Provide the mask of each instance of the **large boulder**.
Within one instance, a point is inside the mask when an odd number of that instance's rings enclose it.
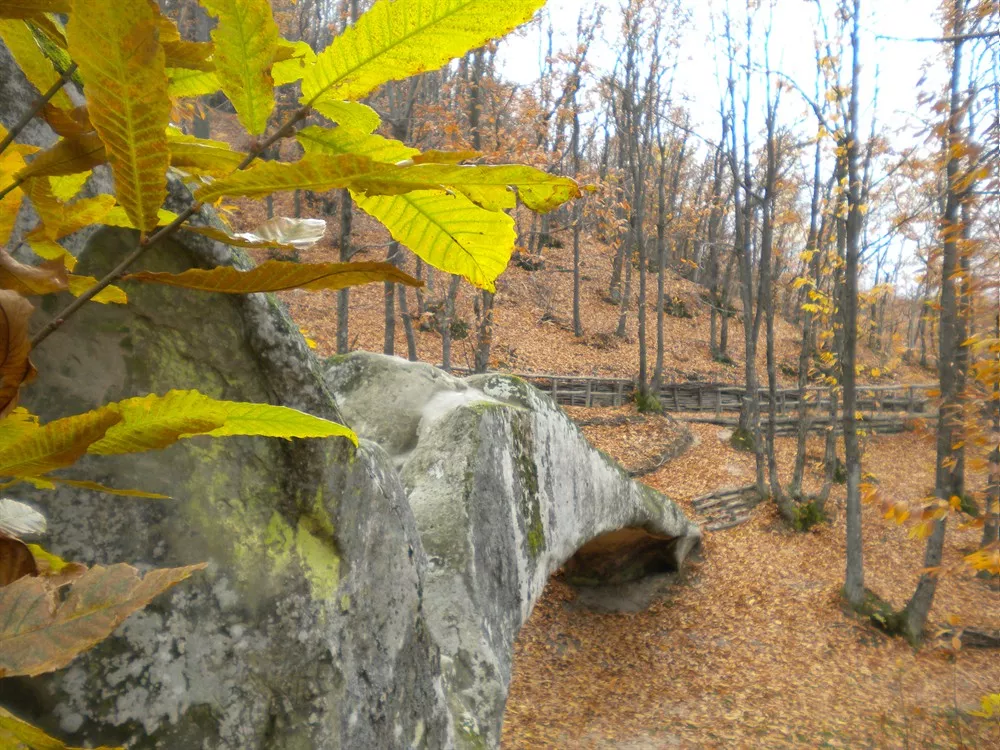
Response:
[[[90,564],[133,563],[144,569],[208,562],[209,567],[128,620],[107,640],[56,674],[32,680],[0,679],[0,704],[76,744],[121,744],[140,749],[292,750],[497,747],[514,640],[550,573],[590,540],[622,528],[641,529],[659,539],[662,558],[677,566],[701,535],[667,499],[629,480],[619,468],[589,448],[576,429],[549,400],[517,380],[491,375],[459,381],[429,367],[360,354],[325,366],[316,360],[280,303],[266,294],[231,297],[125,283],[129,305],[87,305],[33,353],[40,377],[25,390],[24,403],[45,421],[138,394],[190,387],[223,399],[283,404],[354,425],[363,439],[356,450],[346,439],[289,442],[259,438],[194,438],[158,452],[129,457],[87,457],[74,475],[118,487],[162,492],[173,500],[122,499],[65,487],[53,492],[17,489],[17,496],[39,505],[50,521],[45,547],[64,557]],[[249,262],[229,248],[189,232],[148,251],[138,267],[169,271]],[[72,237],[66,244],[79,258],[77,272],[100,276],[134,247],[138,237],[127,230],[105,229]],[[1,120],[9,127],[32,97],[0,44]],[[34,321],[40,325],[65,306],[67,298],[44,298]],[[180,183],[171,181],[170,208],[182,210],[191,198]],[[87,190],[108,191],[107,175],[98,169]],[[36,143],[52,142],[52,134],[40,126],[31,132]]]
[[[80,742],[125,743],[134,748],[329,748],[448,747],[454,734],[441,687],[438,645],[429,637],[422,610],[422,583],[426,559],[397,473],[380,447],[363,441],[357,452],[346,439],[286,442],[259,438],[191,439],[164,451],[120,458],[92,457],[79,465],[77,474],[115,487],[137,487],[170,495],[173,501],[128,500],[75,490],[18,494],[37,503],[49,518],[48,548],[61,556],[91,564],[134,562],[144,569],[209,561],[209,568],[125,623],[113,638],[50,679],[17,684],[2,680],[3,701],[40,719],[46,728]],[[191,387],[217,398],[286,404],[334,419],[342,419],[296,327],[274,300],[263,296],[236,298],[177,292],[164,287],[128,285],[128,306],[88,306],[34,353],[40,377],[26,392],[25,404],[45,421],[138,394]],[[227,261],[225,248],[187,237],[184,243],[167,242],[144,258],[145,268],[175,271]],[[80,258],[79,271],[98,275],[136,243],[130,231],[97,232]],[[46,301],[40,319],[53,315],[66,299]]]
[[[459,729],[484,738],[489,746],[497,746],[511,672],[514,640],[552,574],[589,543],[625,534],[630,542],[614,556],[601,558],[608,581],[636,577],[636,559],[657,558],[657,572],[678,569],[687,555],[700,543],[701,533],[668,498],[631,479],[620,466],[590,446],[579,429],[552,400],[517,377],[493,374],[457,379],[430,365],[361,352],[331,361],[326,379],[345,418],[360,434],[384,447],[400,473],[429,563],[424,582],[424,613],[433,639],[440,647],[447,695]]]

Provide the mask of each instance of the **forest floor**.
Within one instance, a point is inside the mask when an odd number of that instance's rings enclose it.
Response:
[[[706,536],[702,561],[693,563],[664,598],[638,614],[601,614],[574,606],[575,591],[555,575],[518,639],[503,739],[506,750],[550,748],[851,747],[999,747],[1000,726],[972,720],[967,714],[987,692],[1000,692],[1000,659],[995,652],[964,650],[953,657],[931,644],[916,652],[900,639],[890,638],[843,609],[840,596],[844,567],[843,488],[837,486],[830,504],[831,521],[805,534],[788,531],[770,503],[760,504],[747,524]],[[618,310],[604,300],[610,276],[611,250],[588,238],[583,251],[582,316],[586,335],[578,339],[571,331],[572,254],[570,249],[546,248],[544,271],[529,272],[512,265],[498,282],[492,369],[633,378],[638,370],[638,343],[634,300],[624,340],[613,336]],[[694,316],[665,318],[664,379],[741,382],[743,329],[738,316],[730,322],[729,365],[709,357],[709,315],[698,286],[671,272],[666,290]],[[734,451],[715,425],[691,424],[696,442],[683,455],[641,479],[693,512],[690,500],[709,491],[753,483],[753,455]],[[897,607],[905,604],[922,566],[923,543],[908,538],[907,529],[883,520],[877,507],[864,508],[866,584]],[[906,433],[866,438],[863,469],[877,477],[886,496],[914,500],[926,497],[933,483],[934,448],[924,435]],[[935,625],[956,614],[964,626],[994,628],[1000,624],[1000,592],[964,574],[941,579],[931,620]],[[280,295],[323,357],[335,354],[336,293],[292,291]],[[383,290],[380,284],[351,290],[350,348],[383,351]],[[642,464],[656,453],[640,426],[588,428],[589,438],[626,465]],[[935,373],[903,364],[897,356],[860,351],[861,382],[928,383]],[[373,223],[356,212],[353,245],[362,247],[353,260],[384,260],[387,237]],[[798,348],[798,328],[779,318],[776,348],[784,385],[793,384]],[[949,529],[946,563],[977,547],[978,531]],[[302,261],[337,261],[334,217],[325,241],[299,254]],[[436,331],[416,331],[419,359],[439,364],[442,341]],[[266,218],[262,204],[240,201],[233,219],[239,230],[251,229]],[[456,311],[474,332],[473,290],[463,283]],[[454,341],[453,365],[471,367],[474,337]],[[782,472],[791,468],[794,440],[777,440]],[[819,483],[819,440],[810,446],[809,482]],[[397,320],[394,353],[407,355],[402,322]],[[430,300],[443,294],[446,278],[436,273],[436,285],[423,291]],[[291,197],[279,197],[274,213],[291,216]],[[648,343],[655,344],[655,315],[650,307]],[[408,290],[410,310],[417,309],[413,290]],[[416,271],[411,255],[404,269]]]
[[[706,535],[702,560],[692,564],[664,598],[642,613],[598,613],[574,606],[575,590],[555,575],[518,638],[502,746],[510,750],[546,748],[610,748],[627,749],[733,747],[929,748],[1000,747],[1000,726],[967,716],[985,693],[1000,691],[1000,659],[995,651],[966,649],[953,656],[933,643],[916,652],[900,638],[890,638],[844,609],[840,593],[845,567],[843,488],[836,487],[830,505],[831,521],[806,534],[789,531],[769,502],[758,506],[748,524]],[[680,457],[641,480],[670,496],[695,518],[690,499],[722,487],[753,483],[753,455],[734,451],[716,426],[695,424],[696,444]],[[864,517],[866,585],[900,608],[912,592],[921,566],[923,543],[908,538],[907,530],[882,519],[877,507],[867,506]],[[926,496],[933,483],[933,445],[922,435],[908,433],[866,439],[864,465],[890,497],[914,499]],[[941,579],[930,620],[935,626],[955,614],[966,627],[995,628],[1000,624],[1000,592],[964,572]],[[979,531],[950,529],[945,564],[977,548]],[[794,439],[777,441],[782,471],[789,468],[794,456]],[[817,459],[809,467],[813,487],[820,481]],[[616,441],[601,440],[601,447],[615,456]],[[817,438],[809,451],[818,459],[823,447]]]

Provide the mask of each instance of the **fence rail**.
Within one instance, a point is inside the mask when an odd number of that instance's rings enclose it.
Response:
[[[637,384],[631,379],[533,373],[515,373],[549,395],[561,405],[591,407],[620,406],[632,400]],[[719,418],[723,412],[738,412],[745,395],[745,388],[730,384],[695,382],[663,383],[657,395],[665,410],[675,412],[712,412]],[[858,386],[858,410],[864,414],[903,413],[915,416],[932,414],[933,408],[930,392],[938,387],[933,384]],[[799,407],[800,393],[798,387],[777,390],[775,414],[794,415]],[[804,390],[812,413],[830,411],[830,392],[828,388],[811,386]],[[762,415],[770,412],[767,388],[760,388],[759,399]]]

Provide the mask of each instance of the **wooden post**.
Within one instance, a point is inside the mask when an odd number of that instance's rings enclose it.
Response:
[[[558,404],[557,389],[557,384],[558,380],[554,375],[551,380],[551,393],[553,400]]]
[[[914,386],[910,385],[908,389],[908,398],[907,413],[912,415],[915,411],[915,391]]]
[[[698,410],[700,413],[703,409],[703,397],[704,389],[699,386],[698,389]]]
[[[593,407],[592,398],[592,382],[589,378],[586,382],[585,407]]]
[[[623,382],[619,381],[615,387],[615,395],[613,405],[616,406],[621,406],[623,402]]]

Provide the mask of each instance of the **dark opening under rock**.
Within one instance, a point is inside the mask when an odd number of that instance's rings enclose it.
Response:
[[[588,542],[564,565],[563,572],[565,580],[576,588],[577,596],[569,606],[574,609],[585,609],[600,612],[638,612],[647,609],[655,599],[664,596],[677,579],[679,566],[677,557],[676,538],[655,534],[641,528],[632,527],[606,533]]]
[[[640,528],[626,528],[607,533],[588,542],[565,564],[564,569],[568,583],[578,586],[596,586],[631,583],[653,575],[677,571],[676,538],[657,535]]]

